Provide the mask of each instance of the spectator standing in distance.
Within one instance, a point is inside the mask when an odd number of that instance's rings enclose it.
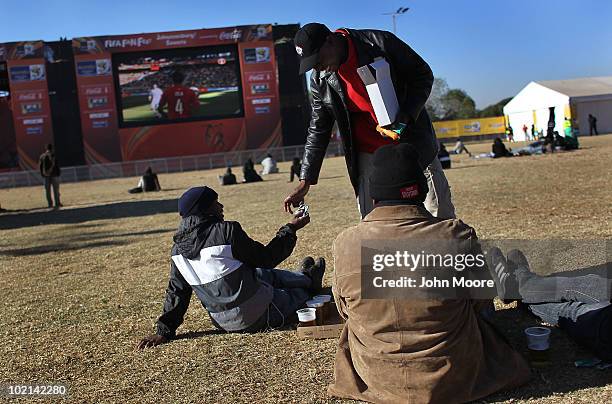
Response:
[[[530,140],[529,137],[528,128],[526,124],[524,124],[522,128],[524,135],[524,139],[525,141],[529,141]]]
[[[52,207],[56,210],[62,206],[60,199],[59,185],[60,169],[54,153],[52,144],[48,144],[46,147],[46,151],[39,157],[39,169],[44,181],[44,185],[48,207]],[[53,188],[53,200],[51,194],[51,188]]]
[[[511,126],[509,124],[508,127],[506,129],[506,137],[508,142],[513,142],[513,130]]]
[[[301,170],[301,165],[302,167],[301,161],[298,157],[294,157],[292,161],[292,164],[290,170],[290,177],[289,182],[293,182],[294,178],[295,177],[299,178]]]
[[[592,134],[598,135],[597,126],[597,118],[591,114],[589,114],[588,117],[589,126],[590,136],[594,135]]]

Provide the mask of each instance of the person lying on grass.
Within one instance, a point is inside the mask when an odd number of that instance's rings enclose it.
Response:
[[[170,278],[163,308],[163,314],[158,318],[156,333],[142,339],[137,345],[138,350],[167,342],[175,337],[177,328],[182,324],[193,290],[208,312],[214,326],[228,332],[256,332],[297,322],[295,313],[310,297],[320,291],[326,263],[322,257],[316,261],[311,257],[305,257],[298,272],[272,269],[291,255],[297,240],[296,232],[310,222],[309,216],[296,216],[288,223],[280,228],[274,238],[265,246],[249,237],[238,222],[224,220],[223,208],[214,189],[205,186],[188,189],[180,198],[178,204],[181,221],[175,236],[172,250]]]
[[[506,303],[517,300],[542,321],[562,329],[576,342],[589,350],[601,360],[612,362],[612,284],[607,267],[598,273],[576,274],[576,276],[558,276],[554,275],[543,277],[531,271],[527,258],[520,250],[510,250],[506,258],[498,248],[492,248],[488,254],[488,266],[497,289],[498,295]]]

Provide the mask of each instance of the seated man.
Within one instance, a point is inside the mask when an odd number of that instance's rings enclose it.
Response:
[[[221,185],[232,185],[237,184],[236,176],[232,173],[231,168],[232,167],[227,167],[225,174],[223,176],[219,176],[219,180]]]
[[[263,167],[263,169],[261,173],[262,175],[266,175],[276,173],[280,172],[279,171],[276,161],[273,158],[271,154],[267,154],[266,158],[263,159],[261,163]]]
[[[477,400],[500,390],[517,386],[527,381],[530,373],[527,364],[521,356],[510,347],[480,315],[475,301],[468,299],[413,299],[389,297],[385,299],[364,299],[361,280],[361,243],[368,240],[466,240],[456,244],[479,246],[473,229],[458,219],[442,219],[432,216],[425,208],[423,203],[428,191],[427,183],[415,149],[408,144],[382,146],[373,155],[373,171],[369,179],[370,192],[376,207],[359,224],[342,232],[334,242],[335,272],[333,282],[333,292],[340,315],[347,320],[340,337],[335,360],[335,381],[327,390],[333,396],[374,402],[455,403]]]
[[[263,181],[263,180],[259,174],[255,171],[253,161],[249,158],[245,163],[243,167],[243,171],[244,181],[246,183]]]
[[[158,178],[156,174],[152,172],[152,168],[148,167],[145,172],[145,173],[140,179],[138,184],[136,188],[131,189],[127,192],[131,193],[150,192],[161,191],[161,187],[159,183]]]
[[[440,142],[439,145],[440,145],[438,153],[438,158],[440,162],[443,169],[450,169],[451,167],[451,160],[450,155],[446,148],[444,144]]]
[[[506,148],[504,144],[501,140],[500,138],[496,138],[492,146],[492,154],[493,158],[508,157],[512,157],[513,155]]]
[[[509,252],[506,259],[498,248],[493,248],[488,253],[489,264],[488,266],[496,286],[499,297],[505,300],[521,299],[523,304],[527,304],[530,311],[544,322],[561,328],[579,344],[590,350],[600,359],[612,362],[612,305],[610,300],[612,296],[612,280],[607,277],[594,274],[573,277],[553,276],[542,277],[530,271],[529,264],[526,258],[520,250],[513,250]]]
[[[459,137],[458,139],[453,150],[454,154],[460,154],[465,151],[471,158],[471,154],[462,141],[461,137],[460,139]]]
[[[204,186],[189,189],[180,198],[178,203],[181,222],[175,235],[172,251],[170,277],[162,314],[157,321],[157,333],[143,339],[136,347],[141,348],[158,345],[174,338],[188,307],[193,290],[209,314],[213,325],[228,332],[254,332],[283,326],[297,321],[295,311],[320,290],[325,267],[324,258],[319,258],[317,263],[310,257],[305,258],[299,272],[272,269],[290,255],[296,243],[296,231],[309,224],[309,216],[294,217],[292,221],[281,227],[274,238],[265,246],[249,237],[238,222],[224,221],[223,205],[219,203],[217,192]]]

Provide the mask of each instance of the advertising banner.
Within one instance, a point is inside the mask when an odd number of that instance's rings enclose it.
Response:
[[[44,150],[46,144],[53,143],[53,135],[45,63],[43,56],[44,46],[42,41],[3,44],[1,53],[5,57],[10,90],[10,108],[13,118],[13,125],[19,161],[19,165],[24,169],[38,169],[38,158]]]
[[[503,115],[502,117],[483,118],[447,121],[433,122],[437,137],[440,139],[458,137],[465,137],[504,133],[505,127]]]

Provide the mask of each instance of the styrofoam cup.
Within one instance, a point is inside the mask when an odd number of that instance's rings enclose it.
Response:
[[[316,309],[314,308],[304,308],[296,311],[298,318],[299,322],[304,323],[317,320],[316,319]]]
[[[537,326],[524,329],[527,339],[528,348],[532,350],[541,351],[549,349],[550,344],[549,339],[551,333],[551,329],[546,327]]]
[[[308,307],[316,308],[319,307],[323,307],[323,306],[325,303],[321,300],[317,300],[313,299],[313,300],[306,301],[307,308]]]
[[[317,295],[313,297],[312,300],[316,300],[320,301],[324,303],[327,303],[331,301],[331,295]]]

